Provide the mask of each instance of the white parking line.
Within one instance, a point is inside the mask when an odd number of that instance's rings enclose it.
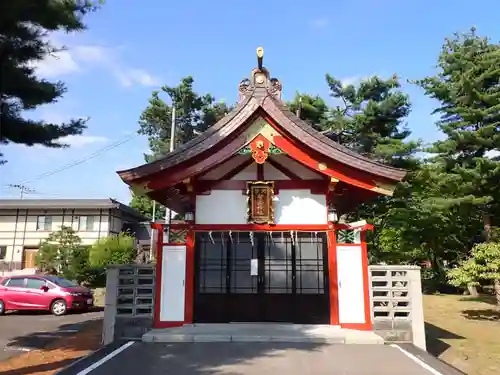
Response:
[[[434,375],[443,375],[442,373],[433,368],[423,361],[414,355],[395,344],[391,344],[390,346],[399,350],[400,351],[409,358],[425,369],[430,372]]]
[[[33,350],[30,348],[23,347],[9,346],[5,346],[4,349],[4,351],[14,351],[29,352]]]
[[[123,345],[113,351],[98,361],[94,363],[90,366],[77,373],[76,375],[86,375],[114,357],[125,350],[131,346],[136,342],[134,341],[129,341]]]

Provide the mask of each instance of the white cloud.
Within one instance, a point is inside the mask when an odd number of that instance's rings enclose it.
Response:
[[[108,141],[108,138],[101,136],[79,135],[75,135],[73,136],[69,136],[58,139],[60,143],[68,144],[71,147],[77,148],[81,148],[93,144],[100,143],[104,143]]]
[[[491,150],[487,152],[486,151],[485,156],[489,158],[493,158],[500,157],[500,150]]]
[[[49,78],[66,75],[77,72],[81,70],[80,66],[78,63],[68,51],[63,51],[52,54],[45,59],[32,64],[30,65],[35,68],[38,74],[44,77]]]
[[[120,70],[115,72],[116,76],[120,82],[124,87],[129,87],[135,84],[138,84],[142,86],[158,86],[161,84],[160,80],[143,70],[139,69],[128,69],[126,70]]]
[[[369,77],[367,76],[361,76],[357,75],[359,76],[351,76],[345,77],[341,79],[340,80],[342,84],[342,86],[356,85],[360,83],[363,80]]]
[[[108,138],[102,136],[88,135],[72,135],[65,137],[59,138],[57,142],[63,144],[67,144],[71,147],[76,148],[82,148],[94,144],[107,142]],[[78,116],[70,116],[64,113],[56,111],[52,109],[48,109],[42,108],[36,118],[44,121],[47,123],[53,123],[58,124],[62,123],[67,122],[72,118],[78,118]],[[47,149],[46,147],[38,145],[30,147],[35,150],[50,150],[57,153],[60,149]]]
[[[112,48],[98,45],[86,44],[79,44],[75,43],[75,38],[64,38],[71,42],[64,50],[52,54],[45,59],[41,61],[34,62],[32,65],[40,76],[47,78],[53,78],[86,71],[97,68],[104,69],[113,75],[123,86],[128,87],[135,85],[146,86],[157,86],[161,83],[159,79],[143,69],[127,67],[119,60],[118,48]],[[60,48],[65,47],[60,38],[53,35],[50,39],[51,44],[55,47]]]
[[[324,17],[320,17],[313,20],[312,19],[311,25],[313,28],[320,29],[324,29],[329,26],[330,22],[328,18]]]

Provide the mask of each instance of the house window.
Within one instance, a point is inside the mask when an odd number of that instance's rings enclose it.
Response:
[[[44,230],[48,231],[52,229],[52,216],[38,216],[37,221],[37,230]]]
[[[92,231],[94,226],[94,216],[79,216],[78,219],[78,230],[83,231]]]
[[[0,246],[0,260],[4,260],[6,257],[7,250],[7,246]]]

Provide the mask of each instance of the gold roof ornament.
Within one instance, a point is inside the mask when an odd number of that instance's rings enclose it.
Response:
[[[258,47],[256,51],[257,52],[258,68],[260,70],[262,70],[263,66],[263,61],[264,51],[263,47]]]

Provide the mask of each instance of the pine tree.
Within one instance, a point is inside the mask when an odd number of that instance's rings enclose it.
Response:
[[[16,143],[31,146],[38,144],[48,147],[58,148],[67,146],[57,141],[62,137],[81,134],[85,127],[85,120],[77,119],[61,124],[50,123],[28,119],[24,117],[26,111],[33,110],[42,105],[55,103],[67,90],[62,82],[51,82],[37,77],[34,66],[35,63],[58,51],[46,38],[50,32],[59,31],[71,32],[84,30],[85,26],[83,22],[84,16],[97,9],[97,4],[88,0],[59,1],[53,0],[40,0],[36,1],[18,0],[16,1],[2,1],[0,7],[0,144]]]
[[[171,104],[162,99],[159,91],[154,91],[149,100],[149,104],[140,117],[139,123],[140,127],[138,133],[147,136],[151,153],[145,156],[145,161],[149,162],[161,157],[169,152],[172,120],[172,105],[175,105],[176,112],[175,147],[187,142],[213,125],[231,111],[232,107],[222,102],[216,102],[214,97],[210,94],[199,95],[193,89],[194,79],[189,76],[182,79],[178,86],[163,86],[161,92],[167,95]],[[146,196],[133,194],[130,205],[148,217],[152,217],[152,200]],[[155,218],[163,218],[166,211],[157,204]]]
[[[216,102],[213,96],[209,94],[201,95],[197,94],[193,88],[194,79],[189,76],[182,79],[179,85],[174,87],[166,85],[162,87],[161,92],[168,95],[169,101],[175,105],[176,113],[175,148],[179,145],[187,142],[196,136],[196,134],[204,131],[214,124],[232,109],[222,102]],[[149,100],[149,104],[140,117],[139,124],[140,126],[139,133],[148,137],[149,146],[152,153],[151,157],[156,158],[169,152],[170,144],[172,106],[160,97],[160,91],[154,91]]]
[[[338,142],[361,154],[383,163],[402,168],[410,168],[414,167],[415,160],[413,156],[419,147],[419,142],[407,140],[411,133],[403,122],[410,112],[410,104],[408,95],[400,91],[400,84],[396,75],[386,80],[376,76],[363,80],[356,86],[352,84],[343,86],[341,82],[327,73],[326,80],[330,90],[330,95],[342,104],[332,109],[331,118],[331,130],[338,134]]]
[[[440,184],[443,191],[454,191],[450,198],[440,200],[438,203],[445,206],[473,206],[483,218],[485,239],[489,239],[491,230],[491,217],[499,214],[500,193],[497,185],[500,180],[500,161],[491,154],[497,152],[500,148],[500,45],[477,35],[474,28],[463,34],[456,34],[451,38],[446,39],[438,59],[439,73],[415,82],[424,89],[426,94],[439,101],[441,105],[434,111],[441,116],[436,126],[447,136],[444,140],[435,142],[429,151],[435,155],[434,161],[440,166]]]

